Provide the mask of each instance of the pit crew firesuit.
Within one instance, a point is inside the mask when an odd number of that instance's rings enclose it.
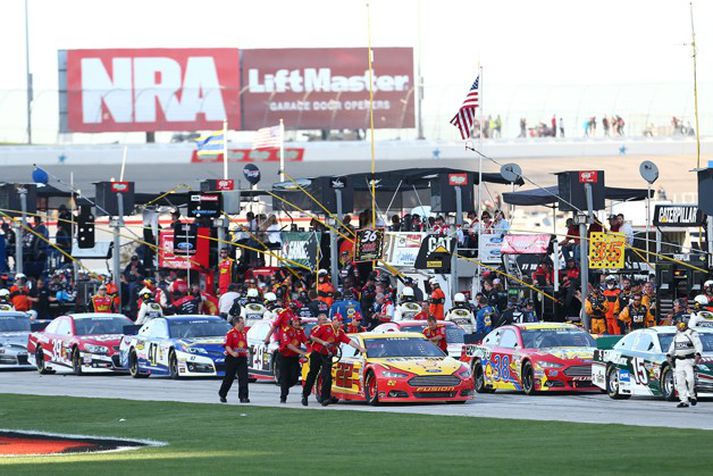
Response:
[[[696,399],[694,369],[696,358],[700,358],[703,348],[698,334],[687,327],[684,331],[679,330],[675,335],[667,352],[667,357],[675,360],[675,387],[678,393],[681,403],[688,404],[689,399]]]
[[[606,315],[607,311],[607,306],[604,300],[591,295],[585,300],[585,308],[586,314],[590,317],[591,327],[591,332],[594,334],[605,334],[607,331]]]
[[[623,323],[621,324],[622,330],[626,328],[630,331],[653,326],[656,324],[655,319],[649,312],[648,307],[642,304],[637,305],[633,303],[624,308],[619,315],[619,320]]]
[[[606,289],[603,293],[606,302],[607,310],[605,315],[606,319],[607,331],[608,334],[617,335],[621,334],[617,319],[620,310],[619,297],[621,290],[617,288],[613,289]]]

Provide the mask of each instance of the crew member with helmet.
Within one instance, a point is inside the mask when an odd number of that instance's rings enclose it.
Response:
[[[613,275],[609,275],[606,279],[606,288],[603,293],[607,309],[605,314],[607,329],[607,333],[613,335],[620,335],[621,333],[617,320],[620,309],[620,298],[621,290],[616,285],[616,279]]]
[[[702,325],[708,327],[713,327],[713,316],[708,309],[709,301],[706,295],[700,294],[694,298],[694,312],[692,312],[689,320],[688,325],[691,328],[701,327]]]
[[[154,295],[149,288],[144,288],[138,293],[141,300],[140,307],[137,316],[136,325],[142,325],[151,320],[163,316],[163,310],[160,304],[155,300]]]
[[[606,315],[608,310],[608,307],[600,288],[596,287],[588,295],[585,301],[585,311],[590,320],[590,330],[592,334],[603,334],[607,333]]]
[[[247,362],[249,353],[247,342],[247,334],[245,330],[245,322],[242,317],[237,316],[232,319],[233,327],[226,333],[224,344],[226,359],[225,358],[226,365],[225,374],[219,392],[220,401],[226,404],[228,393],[237,375],[238,381],[238,394],[240,403],[250,403],[248,396],[248,366]]]
[[[453,307],[450,308],[445,315],[445,320],[454,322],[461,327],[468,333],[472,333],[475,331],[476,323],[475,317],[470,307],[464,294],[459,292],[455,294],[453,301]]]
[[[703,287],[703,293],[708,300],[709,303],[713,303],[713,279],[709,279],[704,282]]]
[[[281,335],[282,329],[289,326],[292,319],[297,317],[294,312],[296,308],[296,304],[294,301],[289,304],[287,308],[275,307],[273,311],[269,311],[269,316],[267,312],[265,316],[273,321],[264,341],[265,346],[269,345],[271,337],[275,334],[275,339],[278,343],[281,339]]]
[[[416,302],[415,295],[413,288],[406,285],[402,290],[401,298],[399,303],[396,307],[394,313],[394,320],[396,321],[413,319],[415,315],[421,311],[420,305]]]
[[[17,273],[15,276],[15,284],[10,289],[10,299],[15,310],[21,312],[26,312],[30,311],[32,307],[32,303],[30,299],[30,289],[27,283],[27,278],[25,274],[21,273]]]
[[[429,310],[429,315],[434,317],[438,320],[444,320],[444,313],[445,295],[438,282],[435,278],[431,278],[430,282],[431,290]]]
[[[655,318],[652,317],[647,306],[642,303],[642,296],[639,292],[632,295],[632,302],[623,309],[619,315],[622,330],[626,329],[628,332],[656,325]]]
[[[260,298],[259,293],[257,288],[252,287],[247,289],[245,302],[242,306],[240,315],[246,322],[246,326],[250,326],[251,321],[259,320],[264,318],[267,310]],[[271,293],[274,297],[274,293]]]
[[[691,330],[685,320],[683,320],[677,324],[677,331],[673,338],[666,355],[667,359],[675,368],[675,388],[679,396],[680,402],[677,406],[679,408],[685,408],[689,407],[689,403],[695,406],[697,403],[697,396],[695,390],[695,366],[700,362],[703,349],[701,341],[697,333]]]
[[[96,313],[111,313],[113,309],[114,300],[107,293],[107,286],[102,284],[99,287],[96,294],[91,297],[92,311]]]
[[[278,367],[279,365],[280,403],[286,403],[290,388],[297,384],[299,380],[300,366],[299,360],[300,356],[306,357],[307,353],[302,349],[302,345],[306,344],[307,339],[301,325],[301,319],[293,314],[291,314],[288,325],[282,328],[280,335],[278,348],[279,356]]]
[[[317,287],[318,299],[324,302],[327,306],[331,307],[334,301],[334,297],[335,289],[331,282],[330,277],[328,271],[324,269],[320,269],[318,272],[318,281],[319,283]]]
[[[427,326],[424,328],[423,333],[426,338],[438,347],[445,353],[447,354],[447,338],[445,324],[438,322],[435,316],[429,316],[427,320]]]
[[[16,311],[10,300],[10,291],[4,288],[0,290],[0,311]]]

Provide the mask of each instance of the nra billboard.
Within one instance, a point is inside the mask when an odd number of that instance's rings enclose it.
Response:
[[[240,124],[240,88],[239,50],[232,48],[206,49],[121,49],[60,51],[60,103],[60,120],[62,132],[108,132],[194,130],[221,129],[227,116],[229,123]],[[62,104],[63,96],[67,104]]]
[[[244,121],[243,128],[250,130],[276,124],[283,118],[287,129],[352,129],[369,127],[369,88],[368,53],[366,48],[299,48],[295,49],[271,49],[243,50],[243,78],[245,89],[242,102]],[[375,48],[373,60],[374,120],[376,128],[414,128],[414,107],[413,50],[409,48]]]
[[[139,49],[59,50],[60,114],[60,132],[102,132],[219,130],[226,117],[232,130],[253,130],[278,123],[281,117],[287,129],[364,129],[369,127],[369,85],[367,48],[320,48],[240,50],[233,48],[205,49]],[[411,48],[375,48],[373,61],[374,119],[376,128],[413,128],[415,123],[415,94],[413,68],[413,52]]]

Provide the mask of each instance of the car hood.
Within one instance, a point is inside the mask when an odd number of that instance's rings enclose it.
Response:
[[[26,347],[28,339],[29,332],[25,331],[19,332],[8,332],[0,333],[0,345],[9,345]]]
[[[369,362],[381,365],[384,369],[391,370],[400,370],[421,376],[432,375],[451,375],[463,366],[460,362],[450,357],[420,358],[385,358],[369,359]]]
[[[84,344],[109,345],[118,345],[123,336],[124,335],[118,334],[110,334],[106,335],[96,335],[78,336],[77,338]]]
[[[204,349],[210,352],[223,352],[224,348],[223,346],[224,340],[224,336],[202,337],[186,339],[180,339],[176,342],[188,350],[189,348],[196,347]]]
[[[586,347],[554,347],[552,348],[544,348],[538,349],[533,352],[533,355],[543,357],[551,356],[563,360],[593,360],[594,348]]]

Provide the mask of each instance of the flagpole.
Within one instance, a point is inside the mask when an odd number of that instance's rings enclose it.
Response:
[[[478,98],[480,115],[479,128],[479,149],[481,153],[478,156],[478,174],[479,178],[477,194],[477,200],[476,209],[479,213],[482,205],[482,190],[481,192],[482,184],[482,164],[483,142],[483,129],[484,125],[483,120],[484,116],[483,109],[483,87],[484,83],[483,78],[483,70],[482,66],[479,66],[479,73]]]
[[[227,118],[223,123],[223,179],[229,179],[228,170],[228,142],[227,137],[228,123]]]
[[[369,94],[369,112],[371,152],[371,192],[372,198],[371,202],[372,214],[372,227],[376,228],[376,209],[375,186],[375,153],[374,130],[373,75],[373,53],[371,43],[371,23],[370,4],[368,1],[366,4],[367,9],[368,59]]]
[[[279,157],[280,163],[279,167],[280,169],[279,173],[281,182],[285,182],[285,169],[284,154],[284,150],[285,132],[283,119],[281,117],[280,122],[280,144]]]
[[[691,1],[689,4],[690,9],[691,29],[692,40],[691,44],[692,48],[693,70],[693,81],[694,105],[696,132],[697,168],[701,168],[700,161],[700,154],[701,150],[700,139],[699,113],[698,108],[697,70],[697,48],[695,36],[694,23],[693,4]]]

